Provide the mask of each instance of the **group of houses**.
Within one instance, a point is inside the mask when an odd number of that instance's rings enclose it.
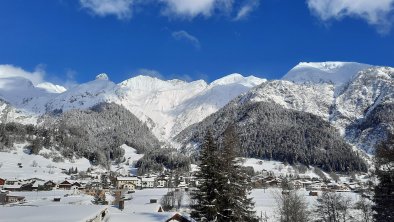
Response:
[[[331,179],[323,179],[316,177],[312,177],[308,175],[299,175],[296,177],[286,177],[280,176],[278,177],[272,174],[268,175],[258,175],[252,178],[252,183],[255,188],[281,187],[285,186],[289,189],[299,189],[303,188],[309,191],[322,191],[345,192],[363,192],[369,190],[370,188],[367,183],[364,183],[360,181],[356,181],[351,179],[348,181],[335,181]]]
[[[196,185],[196,179],[191,176],[180,176],[175,179],[168,175],[163,175],[158,176],[154,175],[142,176],[143,177],[137,176],[124,176],[116,177],[116,182],[115,187],[118,189],[123,189],[132,190],[148,188],[185,188],[192,187]]]
[[[76,181],[69,180],[65,180],[59,183],[54,182],[51,180],[46,181],[38,178],[24,179],[26,180],[18,179],[6,179],[0,178],[0,190],[9,191],[31,191],[44,190],[61,189],[68,190],[75,189],[79,189],[83,188],[86,184]]]

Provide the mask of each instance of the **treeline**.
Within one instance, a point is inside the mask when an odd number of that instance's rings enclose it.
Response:
[[[339,134],[330,124],[319,117],[309,113],[285,109],[274,103],[263,102],[253,103],[237,104],[233,102],[227,105],[201,122],[193,125],[181,132],[175,139],[184,145],[182,149],[184,153],[196,153],[194,149],[190,144],[202,144],[203,137],[209,128],[211,130],[214,138],[220,142],[223,138],[223,132],[230,124],[234,124],[240,141],[240,153],[246,157],[260,158],[264,159],[281,161],[290,164],[300,163],[308,166],[310,165],[319,167],[327,171],[337,171],[341,172],[360,171],[367,171],[367,164],[362,160],[342,138]]]
[[[17,143],[22,143],[26,141],[30,142],[34,141],[34,138],[37,133],[37,130],[35,126],[31,125],[23,125],[19,123],[11,122],[6,124],[2,123],[0,125],[0,151],[5,151],[13,148],[14,144]]]
[[[138,167],[138,174],[141,175],[151,172],[161,172],[164,170],[174,170],[182,172],[190,172],[190,167],[191,161],[190,157],[180,153],[176,149],[168,148],[158,149],[152,150],[148,152],[137,162],[136,167]]]

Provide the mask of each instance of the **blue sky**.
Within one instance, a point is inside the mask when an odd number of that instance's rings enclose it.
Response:
[[[85,82],[93,79],[98,73],[107,72],[113,81],[118,82],[138,74],[148,74],[167,79],[177,78],[189,80],[202,79],[209,81],[234,72],[272,79],[279,78],[300,61],[354,61],[378,65],[394,66],[394,34],[391,28],[393,21],[393,0],[200,0],[36,0],[32,1],[20,0],[2,0],[0,4],[0,64],[9,64],[7,71],[19,68],[26,72],[41,75],[42,79],[63,84],[74,82]]]

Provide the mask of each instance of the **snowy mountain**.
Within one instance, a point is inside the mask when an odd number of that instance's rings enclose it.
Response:
[[[369,153],[373,153],[373,148],[376,143],[384,139],[389,131],[394,132],[394,117],[392,109],[394,102],[394,69],[386,67],[371,67],[354,74],[355,67],[362,67],[362,64],[344,63],[335,63],[307,64],[302,63],[295,68],[284,78],[287,79],[300,80],[300,82],[294,82],[283,80],[268,81],[252,89],[247,93],[236,98],[227,105],[237,110],[245,104],[265,102],[277,104],[286,109],[300,111],[313,114],[321,118],[335,127],[348,142]],[[180,134],[184,143],[189,142],[186,135],[191,135],[190,129],[187,129]],[[325,80],[331,80],[321,82],[319,79],[323,72],[324,66],[327,72],[330,72]],[[316,73],[318,77],[312,76],[317,67],[320,67]],[[296,74],[294,70],[300,70],[304,71]],[[339,70],[339,74],[334,72],[335,69]],[[342,75],[342,79],[334,78]],[[343,72],[350,69],[349,73]]]
[[[289,71],[282,79],[290,81],[297,83],[331,83],[337,86],[348,83],[359,71],[372,67],[370,65],[352,62],[301,62],[296,66]]]
[[[115,103],[123,106],[143,122],[147,124],[157,138],[163,141],[170,141],[183,130],[193,124],[200,122],[210,115],[216,112],[234,99],[239,104],[253,102],[265,102],[278,104],[284,108],[313,114],[320,117],[334,126],[347,141],[368,152],[373,152],[372,147],[394,128],[389,120],[381,120],[381,116],[388,113],[394,101],[393,88],[393,68],[381,67],[375,67],[365,64],[345,62],[324,62],[322,63],[300,63],[292,69],[280,80],[267,81],[253,76],[245,77],[239,74],[232,74],[216,80],[209,84],[202,80],[188,82],[180,80],[162,80],[152,77],[140,75],[126,80],[118,84],[111,81],[107,74],[103,73],[98,75],[95,80],[75,86],[67,90],[63,87],[49,83],[34,84],[29,80],[22,77],[11,77],[6,75],[0,79],[0,118],[2,122],[38,123],[41,115],[48,113],[62,113],[72,110],[79,109],[86,110],[100,103]]]
[[[13,78],[0,78],[0,97],[7,106],[7,110],[3,107],[1,116],[3,121],[15,121],[23,123],[35,123],[40,116],[46,113],[61,113],[76,109],[86,110],[100,103],[115,103],[123,106],[148,125],[156,136],[162,140],[168,140],[186,127],[203,119],[207,116],[215,112],[241,93],[245,93],[251,88],[266,81],[252,76],[247,77],[237,74],[228,75],[209,84],[202,80],[190,82],[179,80],[163,80],[147,76],[137,76],[116,84],[110,80],[107,74],[103,73],[97,76],[95,80],[81,84],[67,90],[63,87],[49,83],[43,83],[35,85],[30,81],[21,77]],[[17,121],[13,116],[15,112],[20,114]]]

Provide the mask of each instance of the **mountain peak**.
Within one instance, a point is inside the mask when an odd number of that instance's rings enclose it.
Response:
[[[209,85],[212,86],[224,85],[235,84],[239,84],[251,87],[254,86],[258,85],[266,81],[265,79],[261,79],[254,76],[249,76],[245,77],[242,75],[238,73],[234,73],[229,75],[228,75],[214,81]]]
[[[299,83],[304,83],[308,82],[315,83],[331,83],[338,86],[348,82],[359,72],[365,69],[372,67],[371,65],[353,62],[346,62],[331,61],[327,62],[302,62],[297,65],[288,72],[282,79]]]
[[[106,73],[102,73],[98,75],[97,75],[95,79],[98,80],[109,80],[109,78],[107,74]]]

